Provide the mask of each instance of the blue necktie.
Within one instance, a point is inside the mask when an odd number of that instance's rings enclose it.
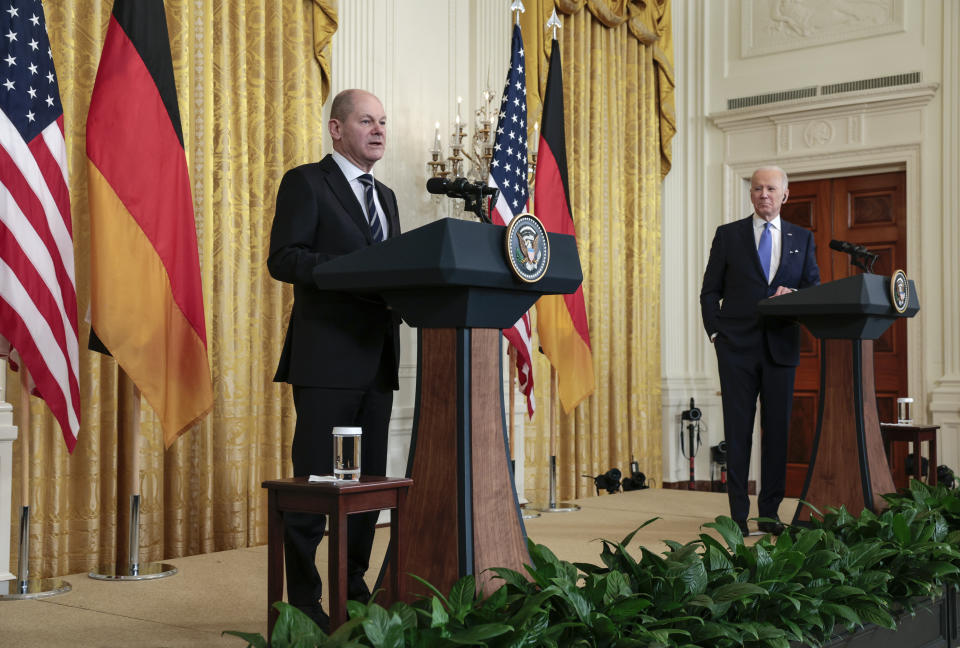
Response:
[[[769,272],[771,260],[771,243],[770,224],[764,222],[764,229],[760,237],[758,245],[758,254],[763,271],[765,281],[769,282]]]
[[[384,240],[384,236],[380,220],[378,216],[374,199],[374,183],[373,176],[369,174],[363,174],[357,177],[364,187],[365,204],[368,222],[371,230],[372,239],[375,244]]]

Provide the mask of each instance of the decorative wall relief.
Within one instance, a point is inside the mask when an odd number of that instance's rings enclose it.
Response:
[[[809,47],[891,33],[905,30],[903,0],[741,0],[741,56],[745,58],[770,53]]]
[[[804,129],[803,136],[807,147],[811,148],[824,146],[832,141],[834,134],[834,128],[830,123],[824,120],[818,120],[808,123]]]

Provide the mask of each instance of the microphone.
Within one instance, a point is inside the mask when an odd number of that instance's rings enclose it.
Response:
[[[873,255],[865,247],[844,241],[836,240],[831,240],[829,243],[829,247],[834,250],[853,255],[862,256]]]
[[[873,265],[879,259],[878,255],[869,251],[863,246],[857,245],[849,242],[837,240],[831,240],[828,245],[831,249],[846,253],[851,256],[851,265],[858,267],[867,272],[872,272]]]
[[[497,189],[478,182],[474,184],[465,178],[459,177],[448,180],[448,179],[440,177],[429,178],[426,184],[426,188],[429,193],[434,194],[446,195],[453,198],[471,198],[481,196],[492,196],[498,193]]]

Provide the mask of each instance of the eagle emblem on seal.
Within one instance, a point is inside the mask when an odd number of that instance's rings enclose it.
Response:
[[[538,281],[545,275],[549,262],[549,241],[546,230],[540,221],[530,213],[522,213],[515,217],[508,226],[505,237],[505,243],[507,260],[515,276],[524,282],[531,283]]]

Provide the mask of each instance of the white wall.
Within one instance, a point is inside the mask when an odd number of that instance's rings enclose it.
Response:
[[[674,165],[664,190],[664,330],[682,330],[682,335],[663,338],[664,481],[685,481],[688,466],[675,449],[679,414],[694,396],[709,426],[709,445],[722,440],[722,421],[714,356],[699,321],[698,293],[715,226],[749,214],[743,182],[757,165],[777,162],[794,178],[810,178],[880,167],[904,169],[907,176],[907,274],[917,282],[922,311],[908,324],[909,392],[917,401],[917,419],[941,425],[938,461],[960,470],[960,270],[956,250],[960,248],[960,216],[956,207],[960,182],[960,93],[958,79],[960,2],[934,0],[838,2],[823,0],[701,0],[673,3],[678,91],[678,134],[674,141]],[[918,72],[918,84],[791,100],[728,111],[728,99]],[[697,460],[698,479],[709,475],[708,451]]]

